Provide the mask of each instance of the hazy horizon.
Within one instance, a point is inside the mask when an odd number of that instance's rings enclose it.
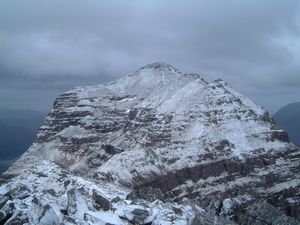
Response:
[[[62,94],[67,91],[77,86],[73,86],[68,89],[63,90],[60,92],[56,92],[59,94],[55,95],[56,94],[52,95],[55,97],[51,98],[51,96],[47,99],[49,102],[49,106],[48,104],[45,108],[44,106],[40,108],[41,107],[31,108],[26,108],[26,106],[22,107],[18,107],[17,105],[13,105],[11,108],[8,104],[8,107],[2,107],[1,105],[0,109],[9,110],[17,110],[15,111],[29,110],[33,112],[35,112],[46,115],[51,111],[53,103],[54,103],[55,99],[58,95]],[[287,105],[295,103],[300,102],[300,98],[299,97],[299,101],[295,101],[283,103],[283,105],[278,107],[273,110],[268,110],[264,105],[260,104],[254,100],[251,96],[247,96],[257,104],[261,106],[272,115],[273,115],[281,109]],[[98,85],[96,84],[90,84],[93,85]],[[231,86],[234,88],[235,87],[229,84]],[[80,86],[85,86],[83,85],[77,85]],[[242,91],[241,93],[243,94]]]

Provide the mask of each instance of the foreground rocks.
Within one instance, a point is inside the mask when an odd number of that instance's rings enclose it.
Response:
[[[73,175],[56,164],[47,161],[43,161],[30,170],[26,171],[0,187],[0,200],[1,204],[0,217],[0,222],[7,225],[12,224],[35,224],[39,225],[60,224],[116,224],[114,225],[149,224],[155,225],[164,224],[190,224],[194,225],[199,224],[207,225],[212,224],[226,225],[243,224],[247,225],[250,224],[274,224],[278,225],[289,224],[293,225],[300,224],[298,221],[284,214],[284,213],[265,201],[256,201],[246,204],[242,203],[230,198],[224,199],[216,197],[211,200],[209,207],[203,208],[195,201],[184,198],[179,203],[169,199],[158,190],[149,188],[142,190],[134,190],[110,183],[104,182],[97,184]],[[62,186],[62,180],[68,181],[65,186]],[[47,176],[42,175],[47,170]],[[149,197],[153,194],[154,198]],[[19,190],[17,193],[13,190]]]
[[[148,201],[143,198],[136,198],[131,194],[135,191],[108,183],[96,184],[73,175],[52,162],[43,161],[33,168],[12,179],[11,181],[1,187],[1,201],[3,205],[0,212],[0,220],[2,224],[17,224],[17,220],[22,224],[37,224],[41,225],[58,224],[125,224],[169,224],[188,224],[192,222],[196,215],[193,204],[189,202],[183,204],[179,204],[172,201],[163,199],[159,200]],[[8,197],[12,200],[8,200],[5,196],[12,192],[16,188],[21,191],[17,195]],[[61,179],[71,181],[64,187],[61,186]],[[51,186],[55,192],[44,191]],[[41,174],[47,170],[48,177]],[[126,199],[126,196],[131,196],[131,200]],[[149,195],[149,190],[146,195]]]

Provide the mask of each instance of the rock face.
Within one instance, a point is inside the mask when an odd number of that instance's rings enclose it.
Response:
[[[56,213],[59,222],[73,224],[92,221],[100,221],[110,213],[126,222],[156,224],[160,221],[167,221],[167,213],[174,215],[170,223],[176,221],[180,224],[197,224],[199,220],[204,225],[216,220],[220,224],[234,224],[243,218],[254,217],[259,221],[265,208],[252,206],[259,199],[268,202],[285,221],[295,221],[289,217],[300,220],[300,152],[299,148],[290,142],[286,132],[278,129],[267,112],[247,98],[238,93],[220,79],[209,83],[196,74],[183,74],[173,67],[163,63],[153,63],[145,66],[131,74],[114,82],[103,85],[76,88],[59,96],[54,102],[54,106],[39,131],[37,139],[23,156],[6,171],[5,176],[18,175],[5,186],[12,199],[20,199],[20,193],[14,194],[10,184],[16,184],[18,179],[26,183],[25,174],[32,171],[31,176],[49,177],[49,173],[58,174],[57,182],[63,183],[63,189],[44,190],[52,196],[52,202],[56,202],[67,193],[69,206],[57,202],[58,207],[46,207],[48,214]],[[38,168],[44,158],[65,168],[62,173],[44,169],[37,174],[34,170],[30,170],[35,164]],[[91,182],[94,189],[80,190],[68,177],[72,174],[81,177],[81,182]],[[114,191],[126,189],[124,197],[117,195],[111,197],[100,187],[100,183]],[[26,186],[22,199],[32,198],[32,194],[41,191]],[[85,201],[85,208],[79,208],[77,203]],[[41,210],[51,203],[46,201]],[[150,197],[152,192],[157,200]],[[248,219],[248,224],[255,220]]]

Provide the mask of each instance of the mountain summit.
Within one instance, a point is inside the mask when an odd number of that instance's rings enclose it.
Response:
[[[160,62],[156,62],[154,63],[148,64],[142,67],[133,74],[138,74],[148,70],[148,71],[152,71],[154,74],[159,75],[163,75],[173,73],[173,74],[180,73],[176,68],[171,65],[170,65],[166,63]]]
[[[128,76],[107,84],[75,88],[57,97],[52,110],[38,133],[37,139],[23,156],[6,171],[7,176],[16,176],[2,190],[14,200],[18,210],[13,211],[30,222],[44,220],[45,211],[57,219],[52,224],[60,223],[77,224],[101,224],[100,220],[108,216],[116,219],[109,224],[125,224],[129,221],[136,224],[206,224],[202,221],[219,221],[218,224],[258,224],[262,221],[268,224],[277,221],[286,221],[280,224],[299,224],[292,217],[299,219],[300,193],[299,161],[300,149],[290,142],[286,132],[277,128],[267,112],[246,97],[238,93],[222,80],[218,80],[208,83],[198,74],[183,74],[174,67],[164,63],[154,63],[142,67]],[[27,194],[23,201],[10,187],[21,188]],[[64,187],[49,189],[47,183],[52,183],[58,186],[64,182]],[[85,202],[85,208],[75,208],[76,204]],[[25,205],[29,200],[35,201],[35,206]],[[265,218],[265,212],[269,212],[272,216]],[[67,204],[62,201],[65,197]],[[42,200],[37,201],[34,196]],[[133,218],[145,218],[140,220]]]

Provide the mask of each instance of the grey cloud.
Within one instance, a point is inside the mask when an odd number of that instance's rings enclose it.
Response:
[[[164,61],[173,65],[186,72],[199,72],[208,80],[222,78],[239,90],[265,105],[269,110],[273,111],[290,100],[300,98],[300,93],[293,90],[300,86],[299,75],[300,47],[300,8],[298,0],[249,0],[245,1],[233,0],[224,1],[218,0],[213,1],[205,0],[175,1],[167,0],[159,1],[141,0],[123,1],[119,0],[103,1],[88,0],[82,1],[61,0],[45,1],[27,0],[29,1],[5,0],[0,2],[0,81],[3,87],[0,91],[3,105],[22,104],[15,96],[25,93],[28,97],[39,93],[42,89],[46,90],[43,95],[47,101],[38,105],[39,108],[48,108],[54,95],[74,85],[80,85],[100,83],[118,78],[131,72],[144,64],[155,61]],[[276,95],[284,95],[279,102],[272,98]]]

